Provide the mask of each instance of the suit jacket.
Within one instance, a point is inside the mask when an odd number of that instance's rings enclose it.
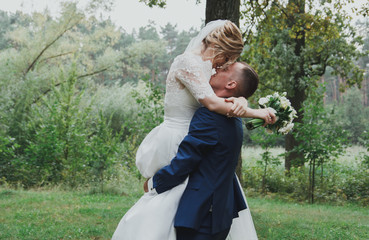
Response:
[[[180,201],[175,218],[174,227],[185,227],[199,230],[202,222],[211,208],[212,214],[212,222],[211,233],[213,234],[229,228],[231,226],[233,218],[238,217],[238,212],[246,208],[246,204],[242,195],[242,193],[235,175],[235,170],[242,145],[243,133],[241,120],[237,118],[230,118],[210,111],[206,108],[199,108],[195,113],[190,125],[188,134],[180,144],[176,157],[174,157],[169,165],[162,168],[153,176],[153,186],[159,194],[176,186],[181,183],[189,176],[189,181]]]

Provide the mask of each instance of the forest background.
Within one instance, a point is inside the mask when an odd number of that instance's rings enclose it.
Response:
[[[44,11],[27,14],[22,12],[10,13],[0,10],[0,183],[3,187],[34,188],[56,186],[71,189],[86,188],[93,192],[107,192],[121,194],[127,181],[142,181],[134,163],[135,153],[141,141],[149,131],[163,121],[163,101],[166,75],[174,58],[183,52],[190,39],[197,34],[198,28],[180,31],[171,23],[158,28],[153,21],[129,33],[110,20],[93,14],[102,10],[109,11],[110,4],[92,0],[87,8],[80,10],[75,2],[63,2],[60,15],[56,17]],[[368,101],[369,79],[369,23],[367,19],[357,22],[350,22],[350,17],[344,14],[330,13],[319,10],[323,21],[308,19],[312,24],[303,23],[307,30],[317,25],[316,34],[309,40],[317,44],[311,48],[308,38],[306,42],[304,56],[318,62],[305,65],[307,75],[301,76],[300,85],[309,86],[300,88],[305,98],[300,107],[300,120],[292,136],[300,143],[293,149],[285,150],[286,140],[285,136],[266,134],[264,130],[245,131],[244,138],[243,167],[241,175],[244,186],[250,195],[264,196],[271,195],[295,201],[344,203],[353,202],[363,205],[369,205],[369,105]],[[287,72],[297,72],[287,66],[302,61],[289,55],[288,39],[300,39],[294,25],[286,31],[281,22],[263,18],[259,14],[248,20],[249,25],[241,26],[245,36],[245,49],[241,59],[249,63],[257,69],[261,77],[261,87],[249,101],[251,106],[256,107],[258,98],[277,91],[292,93],[297,90],[290,87],[293,83]],[[256,10],[275,17],[275,9],[260,4]],[[284,163],[290,151],[300,158],[289,166]],[[243,20],[249,17],[246,3],[241,14]],[[365,7],[355,10],[357,14],[366,15]],[[145,1],[150,5],[161,4],[165,1]],[[317,8],[326,9],[329,2],[323,2]],[[318,36],[327,45],[318,45]],[[324,55],[313,55],[333,48]],[[275,35],[271,35],[273,27],[279,29]],[[321,57],[327,57],[326,61],[319,62]]]
[[[61,13],[54,17],[46,10],[30,13],[0,11],[0,210],[0,239],[109,239],[122,216],[142,194],[142,178],[135,166],[135,153],[140,143],[149,131],[163,121],[163,102],[166,75],[174,58],[183,52],[190,39],[197,34],[200,27],[181,31],[173,22],[159,27],[153,22],[130,32],[97,13],[110,11],[114,1],[93,0],[83,9],[72,1],[61,2]],[[240,27],[244,34],[245,48],[240,60],[248,62],[258,71],[261,80],[259,89],[249,102],[252,107],[258,107],[257,101],[261,97],[274,92],[285,92],[299,113],[294,132],[286,136],[268,134],[262,129],[250,131],[244,130],[244,143],[239,174],[246,192],[259,239],[368,239],[369,171],[369,83],[369,40],[368,3],[343,11],[350,1],[341,0],[327,1],[302,0],[276,1],[238,1],[241,7],[234,21],[242,20]],[[148,6],[165,6],[165,0],[146,0]],[[352,14],[361,15],[363,20],[353,21]],[[207,9],[213,9],[211,4],[218,1],[207,0]]]

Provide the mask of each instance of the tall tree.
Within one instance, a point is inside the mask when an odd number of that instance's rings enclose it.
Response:
[[[141,40],[159,40],[159,36],[155,27],[155,22],[151,21],[150,21],[148,25],[139,28],[138,38]]]
[[[349,23],[349,17],[342,8],[347,0],[323,1],[307,0],[271,1],[266,0],[258,1],[247,0],[244,5],[246,10],[242,13],[249,27],[246,33],[247,37],[246,41],[248,46],[244,59],[256,67],[261,78],[261,88],[265,91],[286,91],[293,107],[298,111],[298,118],[295,122],[302,122],[303,113],[302,106],[307,97],[308,92],[316,85],[329,66],[333,69],[333,75],[339,75],[346,80],[345,85],[351,86],[362,81],[362,71],[355,65],[355,61],[360,55],[356,46],[361,44],[361,39],[356,34],[354,29]],[[293,163],[303,164],[303,156],[296,152],[292,151],[299,143],[292,134],[286,135],[285,147],[288,152],[285,159],[285,167],[288,172]]]
[[[238,26],[239,26],[240,13],[240,0],[207,0],[206,3],[206,17],[205,22],[207,23],[214,20],[221,19],[226,19],[231,21],[234,23]]]

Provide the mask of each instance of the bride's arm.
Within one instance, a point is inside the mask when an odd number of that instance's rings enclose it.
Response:
[[[234,100],[232,101],[227,101],[226,99],[218,97],[214,94],[215,95],[207,96],[203,99],[199,99],[200,103],[211,111],[224,115],[230,116],[243,117],[248,117],[247,114],[248,104],[246,99],[242,97],[238,98],[234,98]]]
[[[236,98],[231,102],[226,102],[224,98],[217,97],[214,92],[209,82],[209,78],[206,77],[204,73],[202,68],[192,59],[187,55],[183,55],[175,60],[175,68],[179,68],[174,70],[174,77],[182,84],[186,87],[193,96],[200,103],[211,111],[224,115],[234,116],[238,116],[240,117],[246,115],[247,101],[245,98]]]
[[[236,98],[233,97],[226,99],[218,97],[215,95],[211,95],[213,96],[208,96],[202,99],[199,99],[199,102],[211,111],[217,112],[217,113],[229,116],[239,117],[246,118],[259,118],[265,120],[265,125],[270,124],[274,124],[276,121],[276,117],[274,113],[268,109],[253,109],[248,107],[247,101],[244,97],[240,97]]]

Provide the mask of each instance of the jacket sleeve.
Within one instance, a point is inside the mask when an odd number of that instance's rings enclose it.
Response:
[[[213,113],[205,108],[200,108],[195,114],[191,122],[189,132],[187,136],[183,140],[179,146],[176,156],[172,159],[171,163],[158,171],[153,177],[153,187],[156,189],[157,193],[162,193],[178,185],[184,181],[190,173],[195,170],[207,152],[212,150],[218,141],[218,136],[216,122]]]

